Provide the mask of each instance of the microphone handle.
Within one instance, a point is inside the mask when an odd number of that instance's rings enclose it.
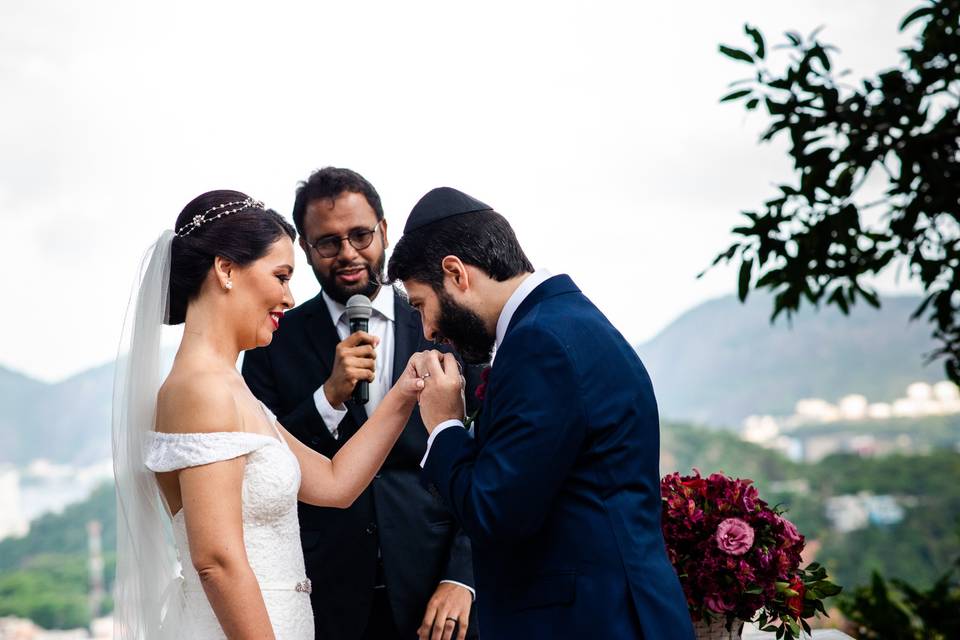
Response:
[[[360,405],[366,404],[369,400],[369,385],[368,381],[364,380],[356,383],[351,397],[353,402]],[[351,333],[355,333],[359,331],[368,332],[368,320],[365,318],[356,318],[349,321]]]

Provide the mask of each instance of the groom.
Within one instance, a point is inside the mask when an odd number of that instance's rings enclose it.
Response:
[[[464,428],[459,373],[453,357],[437,355],[430,361],[420,402],[422,419],[430,434],[422,475],[430,490],[442,497],[472,541],[480,623],[485,635],[499,640],[538,638],[633,638],[683,640],[694,638],[687,605],[676,574],[667,557],[660,527],[658,412],[650,380],[635,351],[567,276],[533,269],[506,219],[478,200],[446,186],[427,193],[413,209],[388,265],[391,279],[402,280],[412,306],[421,314],[425,337],[452,345],[469,364],[493,360],[479,413],[469,431]]]

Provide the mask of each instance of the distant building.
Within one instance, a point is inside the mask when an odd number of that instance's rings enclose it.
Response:
[[[888,402],[870,403],[865,396],[858,394],[847,395],[834,404],[819,398],[808,398],[797,401],[793,415],[787,416],[753,415],[745,419],[741,433],[741,439],[781,452],[794,461],[816,462],[834,453],[853,453],[863,456],[875,456],[898,452],[907,453],[918,453],[925,450],[925,445],[916,442],[909,432],[873,434],[863,427],[828,429],[823,428],[803,429],[835,423],[862,423],[872,421],[960,414],[960,388],[951,382],[944,381],[931,385],[920,381],[907,386],[905,397]]]
[[[856,494],[847,494],[828,498],[825,505],[825,514],[833,529],[841,533],[845,533],[865,528],[872,525],[877,526],[888,526],[898,523],[904,519],[905,511],[894,496],[886,495],[874,495],[869,492],[861,492]]]
[[[22,537],[28,532],[29,526],[21,507],[20,480],[19,472],[15,469],[10,467],[0,467],[0,539],[11,537]]]

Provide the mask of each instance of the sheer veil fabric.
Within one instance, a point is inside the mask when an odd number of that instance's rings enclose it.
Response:
[[[144,466],[144,448],[148,433],[154,430],[157,396],[162,381],[160,345],[163,326],[167,317],[173,231],[167,229],[147,251],[142,261],[125,319],[115,372],[112,425],[112,444],[118,511],[117,568],[115,586],[114,638],[122,640],[169,640],[189,637],[189,625],[184,624],[185,601],[181,583],[181,568],[173,536],[170,514],[162,498],[154,474]]]

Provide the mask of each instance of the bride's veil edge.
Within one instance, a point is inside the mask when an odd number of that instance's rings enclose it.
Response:
[[[180,583],[180,566],[172,534],[171,521],[154,476],[144,465],[144,446],[147,434],[154,429],[157,395],[161,382],[161,335],[167,317],[173,232],[167,229],[147,251],[140,266],[127,311],[115,369],[112,418],[112,448],[117,501],[117,561],[114,588],[114,638],[118,640],[169,640],[189,637],[189,625],[184,624],[185,602]]]

